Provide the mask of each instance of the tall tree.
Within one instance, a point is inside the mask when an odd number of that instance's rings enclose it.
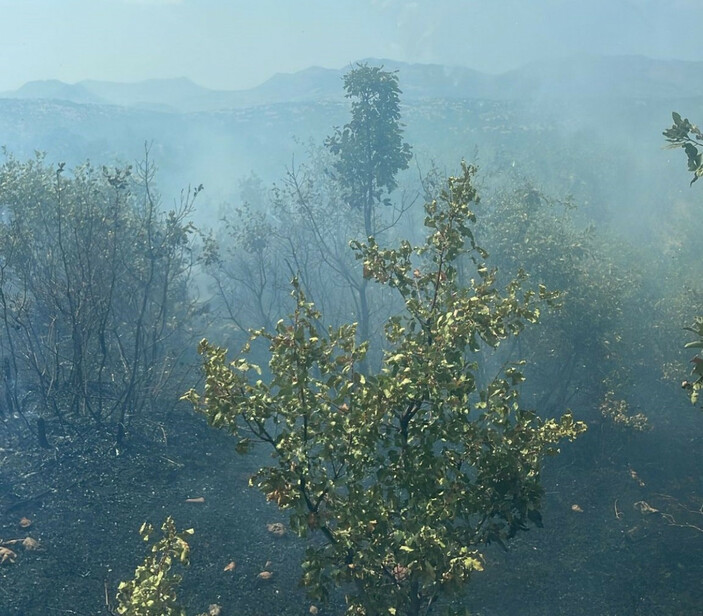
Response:
[[[392,308],[382,289],[372,290],[358,262],[347,248],[350,240],[363,241],[393,227],[411,204],[401,199],[391,207],[390,195],[397,185],[396,174],[409,166],[410,146],[402,140],[398,75],[378,67],[357,64],[344,78],[345,95],[352,100],[350,121],[325,141],[324,146],[310,149],[303,164],[293,165],[282,179],[263,197],[262,187],[243,195],[246,204],[226,216],[227,223],[219,232],[220,249],[211,251],[208,266],[227,319],[235,325],[236,335],[245,333],[250,327],[269,327],[282,316],[281,289],[286,288],[289,274],[294,271],[304,292],[323,312],[328,324],[338,324],[352,319],[358,322],[358,340],[379,339],[381,323]],[[369,354],[369,363],[379,363],[380,355],[375,346]]]
[[[365,238],[377,235],[376,210],[379,205],[390,205],[389,195],[397,186],[396,177],[398,172],[407,168],[412,155],[410,146],[403,141],[403,126],[400,121],[400,93],[397,72],[384,71],[381,67],[373,67],[366,64],[358,64],[344,76],[345,97],[352,99],[351,121],[326,140],[325,145],[337,158],[334,164],[337,179],[342,189],[344,199],[351,208],[360,211],[363,216]],[[368,340],[370,335],[370,322],[366,277],[357,283],[359,336],[361,340]]]
[[[366,64],[359,64],[344,76],[344,87],[347,98],[353,99],[351,110],[352,120],[326,140],[326,145],[338,158],[334,166],[349,207],[362,210],[366,237],[375,235],[375,207],[380,204],[389,204],[388,195],[397,187],[396,176],[399,171],[407,168],[412,155],[410,146],[403,141],[403,126],[400,121],[400,93],[397,72],[384,71],[381,67],[373,67]]]

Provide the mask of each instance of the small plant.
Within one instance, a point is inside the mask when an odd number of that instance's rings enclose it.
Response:
[[[177,591],[182,575],[170,572],[172,565],[178,562],[188,566],[190,549],[187,539],[195,533],[192,528],[178,533],[173,519],[169,516],[161,526],[162,538],[151,546],[150,553],[136,569],[132,580],[119,583],[116,599],[117,603],[114,614],[129,616],[185,616],[186,612],[178,605]],[[154,528],[151,524],[144,522],[139,531],[143,540],[148,543],[154,532]]]
[[[614,391],[608,391],[600,405],[600,411],[603,418],[616,426],[638,432],[643,432],[649,429],[650,425],[647,416],[642,413],[632,414],[627,401],[622,399],[616,399]]]

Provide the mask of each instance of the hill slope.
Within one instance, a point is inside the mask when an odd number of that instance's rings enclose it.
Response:
[[[367,59],[369,63],[399,71],[404,101],[431,99],[482,99],[506,101],[623,97],[653,99],[698,97],[703,95],[703,62],[688,62],[673,60],[656,60],[639,56],[621,56],[609,57],[584,55],[529,64],[519,69],[498,75],[490,75],[467,68],[424,64],[408,64],[391,60]],[[341,86],[342,76],[349,68],[335,69],[313,67],[291,74],[277,74],[255,88],[238,91],[218,91],[202,87],[187,79],[154,79],[136,83],[122,83],[88,80],[72,85],[53,80],[29,82],[16,91],[3,93],[4,98],[63,100],[78,103],[102,103],[167,111],[189,112],[234,109],[287,102],[340,101],[344,98]]]

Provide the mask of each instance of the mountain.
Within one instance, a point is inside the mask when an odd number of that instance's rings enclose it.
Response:
[[[250,91],[251,95],[260,100],[264,100],[268,103],[287,102],[295,102],[330,99],[339,100],[342,95],[342,84],[343,70],[326,69],[321,67],[313,67],[291,74],[279,73]]]
[[[455,100],[472,99],[503,101],[636,98],[645,99],[683,98],[703,96],[703,62],[687,62],[675,60],[657,60],[639,56],[606,56],[583,55],[532,63],[518,69],[497,75],[482,73],[468,68],[426,64],[410,64],[384,59],[367,59],[368,64],[381,65],[390,70],[398,70],[404,102],[439,99]],[[338,69],[312,67],[292,74],[277,74],[255,88],[238,91],[219,91],[202,87],[187,78],[155,79],[134,83],[119,83],[89,80],[69,85],[56,80],[29,82],[17,90],[0,95],[5,98],[65,100],[76,103],[108,104],[172,112],[195,112],[237,109],[282,103],[343,102],[342,77],[349,67]]]
[[[211,91],[198,85],[186,78],[178,78],[174,79],[152,79],[134,83],[119,83],[104,81],[86,80],[76,84],[105,101],[122,106],[142,107],[166,110],[179,110],[185,102],[205,96]]]
[[[98,104],[109,102],[80,84],[67,84],[58,80],[40,80],[26,83],[14,92],[2,94],[2,97],[10,98],[29,99],[40,99],[63,100],[79,103],[89,103]]]
[[[586,55],[577,55],[572,57],[533,63],[499,76],[499,91],[518,93],[522,97],[530,99],[579,98],[632,98],[646,99],[683,98],[703,96],[703,62],[653,59],[641,56],[614,56],[610,57]]]

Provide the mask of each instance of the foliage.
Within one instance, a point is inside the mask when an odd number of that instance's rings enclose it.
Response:
[[[347,98],[352,98],[351,121],[326,140],[325,144],[337,158],[334,167],[348,205],[364,212],[366,237],[376,233],[373,208],[379,203],[390,204],[384,192],[389,194],[397,187],[396,176],[399,171],[407,168],[411,157],[410,146],[402,141],[402,126],[400,122],[400,92],[397,73],[385,71],[380,67],[359,64],[344,76],[344,87]]]
[[[698,148],[703,146],[703,134],[699,128],[687,119],[683,119],[677,112],[672,112],[673,124],[670,128],[665,130],[663,133],[669,143],[669,148],[683,148],[686,153],[688,161],[688,170],[694,174],[690,184],[692,184],[700,178],[703,174],[703,155],[699,152]]]
[[[514,276],[524,267],[536,283],[561,290],[554,309],[543,315],[540,325],[515,341],[514,347],[502,350],[509,357],[517,356],[528,360],[530,389],[539,408],[550,413],[572,404],[596,410],[593,401],[602,398],[608,389],[621,389],[631,382],[630,373],[643,355],[639,346],[641,326],[655,311],[645,297],[639,256],[630,253],[622,240],[595,231],[592,225],[579,224],[577,207],[572,201],[552,199],[527,181],[497,191],[488,199],[476,232],[484,243],[490,244],[502,275]],[[653,358],[654,344],[648,347],[649,364]]]
[[[177,533],[173,519],[169,516],[161,526],[162,538],[151,545],[150,552],[136,569],[132,580],[119,583],[115,613],[126,616],[185,616],[185,610],[178,606],[177,591],[182,576],[171,572],[172,565],[176,563],[188,565],[190,550],[187,540],[194,533],[193,528]],[[139,532],[145,543],[149,541],[154,532],[153,526],[145,522],[140,528]]]
[[[699,128],[687,119],[682,119],[679,113],[673,112],[672,117],[674,122],[672,126],[663,132],[671,148],[681,147],[685,150],[688,160],[688,170],[694,173],[691,185],[703,175],[703,154],[697,149],[703,146],[703,134]],[[698,354],[691,360],[693,364],[692,381],[686,380],[682,381],[682,387],[689,392],[692,404],[697,404],[699,397],[699,393],[703,386],[703,358]],[[696,339],[686,344],[685,349],[703,349],[703,317],[697,316],[692,325],[685,329],[696,334]]]
[[[405,240],[395,249],[380,249],[374,238],[353,244],[367,278],[396,291],[404,300],[405,312],[386,321],[386,349],[380,370],[373,375],[360,371],[368,345],[356,341],[355,324],[322,330],[318,325],[321,316],[294,280],[295,311],[289,321],[280,320],[273,331],[253,331],[251,341],[265,340],[270,346],[269,380],[260,379],[261,368],[248,360],[249,343],[242,356],[229,363],[224,349],[202,341],[206,382],[203,396],[192,390],[187,396],[214,426],[232,432],[242,453],[258,441],[271,446],[276,465],[263,468],[250,480],[280,507],[291,510],[291,527],[302,536],[316,531],[326,540],[308,545],[303,565],[303,582],[312,596],[323,601],[334,584],[346,589],[349,614],[428,614],[433,607],[463,590],[472,573],[483,568],[480,545],[505,542],[532,523],[540,526],[540,471],[543,455],[555,452],[558,440],[575,437],[586,428],[567,414],[557,420],[543,420],[518,404],[518,388],[523,379],[518,364],[508,364],[483,383],[479,374],[482,355],[539,318],[536,293],[522,290],[523,274],[508,283],[503,293],[496,286],[496,273],[483,262],[485,252],[473,241],[471,204],[478,200],[472,181],[475,169],[463,164],[461,176],[450,178],[438,196],[425,205],[427,237],[424,245],[415,247]],[[460,285],[457,265],[462,258],[473,265],[473,278]],[[539,297],[549,294],[541,287]]]
[[[247,180],[243,190],[244,204],[224,216],[224,224],[216,236],[218,246],[207,266],[226,320],[234,326],[224,336],[235,338],[250,327],[270,329],[289,309],[285,301],[290,277],[294,273],[308,297],[323,309],[327,324],[338,324],[353,319],[357,321],[360,341],[380,338],[381,315],[386,313],[387,299],[372,291],[348,249],[349,239],[365,239],[373,234],[378,237],[396,225],[408,206],[401,201],[400,207],[391,202],[390,194],[397,188],[397,173],[409,166],[410,147],[402,141],[398,79],[397,74],[361,63],[344,76],[346,96],[352,99],[351,120],[326,140],[324,149],[310,147],[306,163],[291,166],[281,181],[266,194],[255,178]],[[376,361],[376,352],[369,354]]]
[[[5,336],[2,341],[7,406],[14,412],[24,412],[30,403],[41,407],[64,424],[87,421],[118,424],[121,434],[131,417],[154,404],[166,409],[177,400],[175,393],[186,373],[183,357],[193,306],[188,285],[192,262],[191,243],[192,226],[186,221],[198,190],[183,193],[180,204],[164,213],[152,185],[154,171],[147,154],[143,165],[136,169],[95,169],[88,163],[67,174],[62,163],[55,169],[45,163],[43,155],[23,163],[8,155],[0,171],[0,317]]]
[[[703,389],[703,359],[697,350],[698,354],[690,361],[693,365],[692,373],[693,381],[685,380],[681,386],[689,392],[692,404],[697,404],[700,394],[701,389]],[[685,329],[692,332],[696,335],[696,340],[691,341],[686,344],[684,348],[691,349],[699,349],[703,348],[703,317],[698,316],[694,319],[694,323]]]
[[[608,391],[601,402],[600,407],[600,411],[603,418],[620,428],[637,432],[642,432],[650,428],[649,422],[646,416],[642,413],[631,413],[629,406],[626,400],[616,399],[614,391]]]

